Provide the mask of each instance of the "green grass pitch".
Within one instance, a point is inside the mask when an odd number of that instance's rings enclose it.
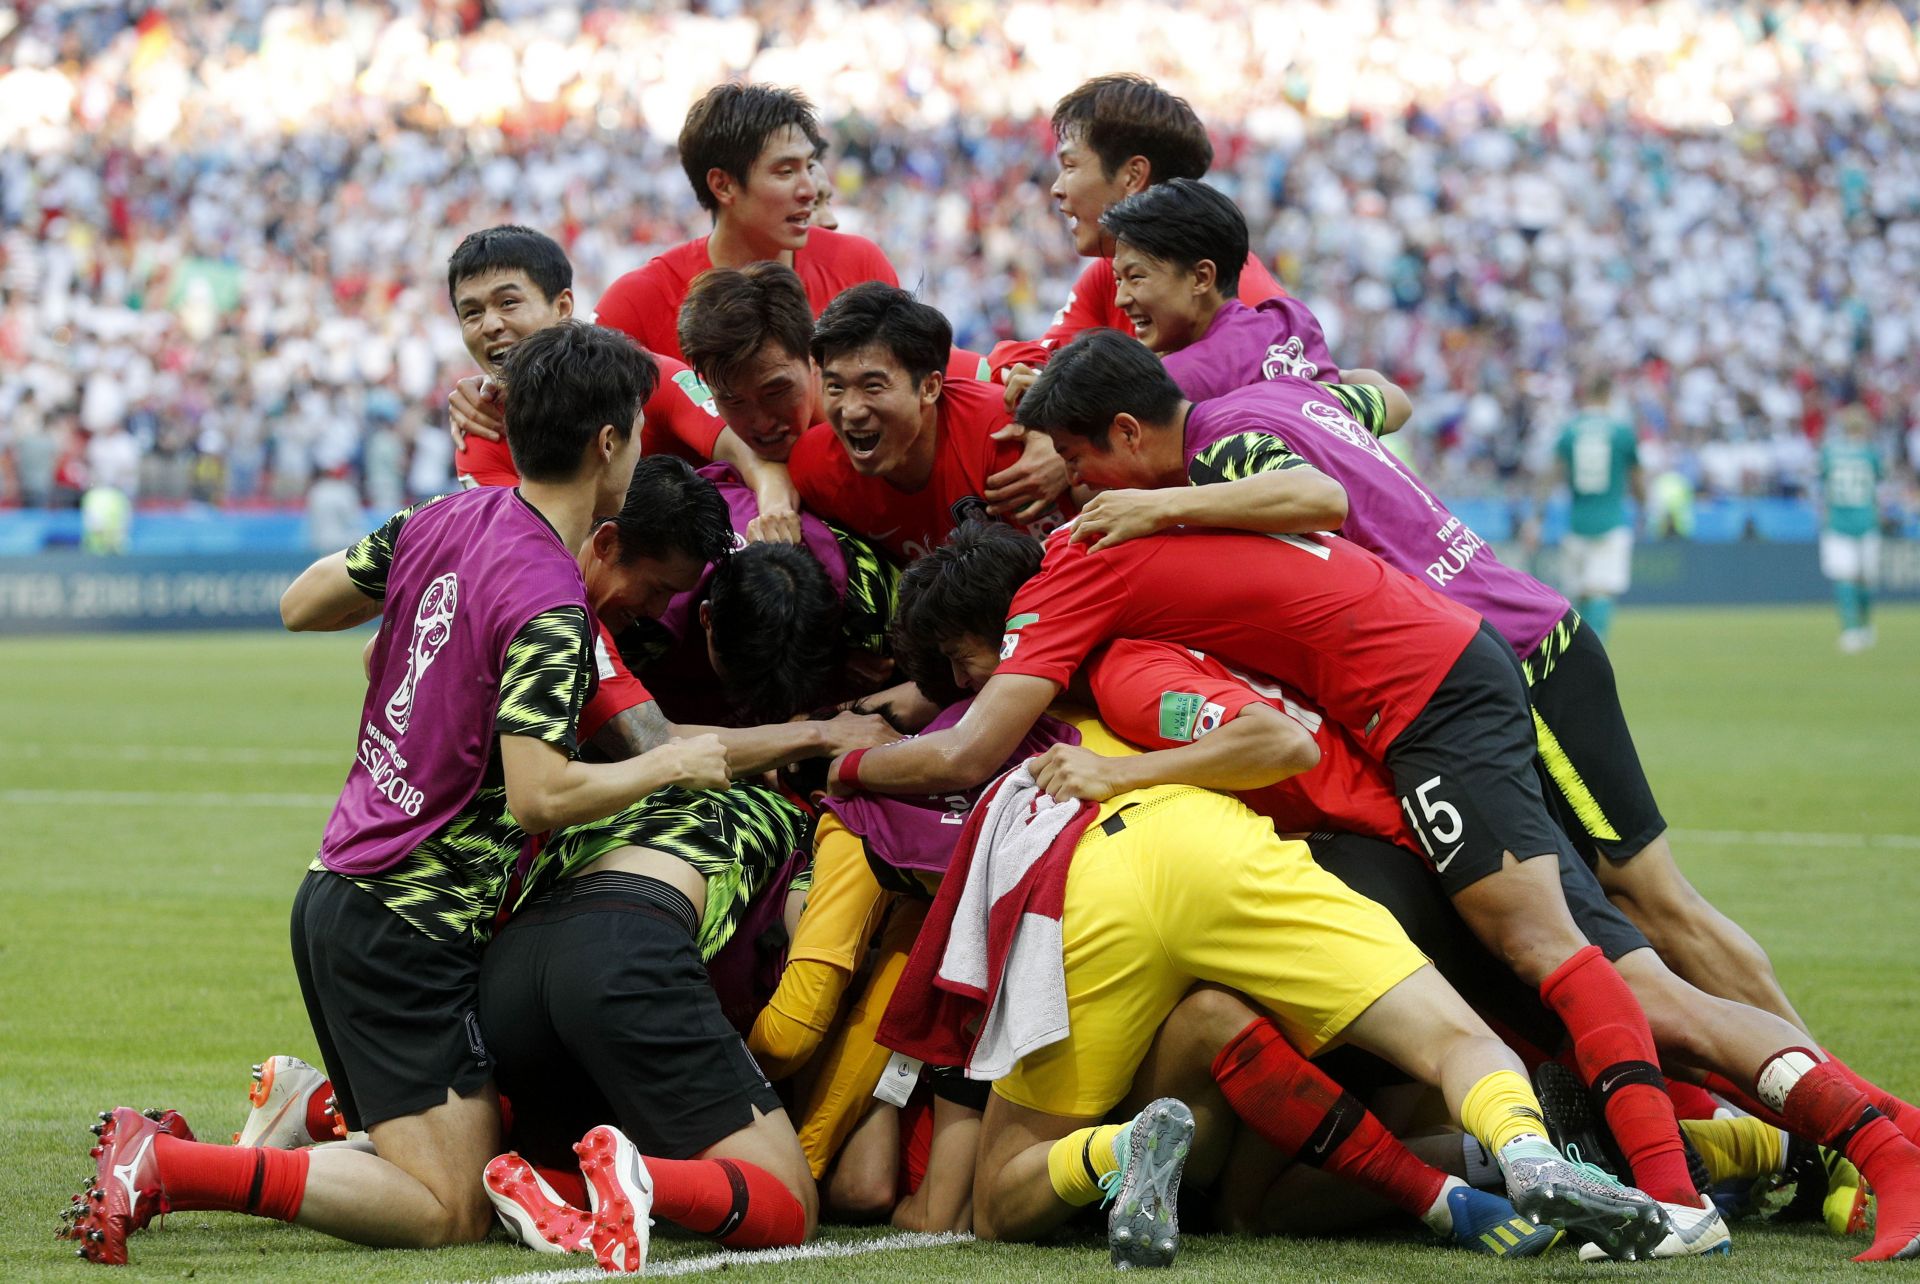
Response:
[[[0,865],[8,900],[0,925],[0,1279],[84,1279],[89,1271],[52,1235],[57,1213],[90,1167],[85,1127],[97,1110],[116,1104],[179,1106],[206,1137],[223,1138],[241,1122],[247,1064],[278,1051],[315,1056],[287,956],[287,909],[347,764],[358,697],[358,637],[292,638],[262,633],[0,640],[5,735],[0,740]],[[1920,610],[1886,610],[1876,651],[1839,656],[1831,612],[1809,608],[1759,611],[1625,611],[1611,644],[1640,748],[1675,832],[1675,849],[1696,883],[1767,945],[1795,1000],[1825,1041],[1896,1092],[1920,1096],[1920,991],[1912,923],[1920,892],[1920,793],[1913,764],[1920,713]],[[1266,1241],[1192,1236],[1172,1277],[1188,1279],[1555,1279],[1647,1269],[1667,1277],[1794,1281],[1866,1270],[1845,1263],[1851,1247],[1814,1230],[1765,1228],[1737,1225],[1732,1260],[1644,1267],[1585,1268],[1564,1253],[1539,1263],[1502,1265],[1412,1241]],[[431,1253],[363,1251],[296,1229],[217,1214],[187,1213],[133,1239],[130,1279],[481,1280],[564,1264],[499,1242]],[[1081,1240],[1043,1247],[960,1245],[777,1266],[732,1266],[728,1273],[772,1280],[1052,1280],[1106,1271],[1103,1244]],[[663,1265],[710,1251],[703,1244],[661,1242],[654,1258]],[[825,1240],[853,1241],[877,1232],[827,1229]],[[1920,1264],[1879,1269],[1920,1279]]]

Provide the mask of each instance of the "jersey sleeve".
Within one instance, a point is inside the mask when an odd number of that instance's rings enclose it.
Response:
[[[1111,260],[1097,257],[1086,266],[1071,291],[1065,304],[1055,316],[1041,341],[1047,349],[1056,349],[1071,341],[1082,330],[1110,324],[1116,285]]]
[[[988,357],[954,345],[950,350],[948,363],[945,370],[946,380],[967,379],[991,382],[993,376]]]
[[[1249,430],[1225,436],[1204,447],[1188,461],[1188,478],[1195,486],[1237,481],[1254,475],[1307,465],[1307,461],[1292,450],[1282,438],[1267,432]]]
[[[586,702],[579,716],[578,740],[583,743],[589,741],[612,719],[622,713],[650,702],[654,698],[643,683],[628,669],[605,626],[596,622],[593,643],[593,659],[597,681],[593,694]]]
[[[577,732],[594,662],[591,633],[585,611],[576,606],[560,606],[538,614],[521,627],[508,646],[495,719],[496,734],[533,737],[562,749],[571,757],[578,749]]]
[[[712,461],[715,442],[726,425],[720,417],[710,389],[689,366],[672,357],[656,356],[660,377],[655,391],[643,408],[647,427],[661,431],[704,460]]]
[[[1234,718],[1249,705],[1266,701],[1244,683],[1221,675],[1184,648],[1167,643],[1121,639],[1100,650],[1088,668],[1088,678],[1101,721],[1122,738],[1148,749],[1166,749],[1189,743]]]
[[[659,258],[616,281],[599,300],[593,320],[595,324],[619,330],[656,355],[680,359],[677,331],[677,308],[665,286],[666,271]]]
[[[1616,434],[1622,470],[1630,470],[1641,465],[1637,437],[1631,426],[1623,422],[1617,425]]]
[[[1076,546],[1065,550],[1051,566],[1046,566],[1015,595],[1002,640],[997,673],[1038,677],[1065,686],[1092,650],[1113,636],[1114,627],[1126,608],[1130,593],[1124,578],[1111,567],[1109,554],[1093,555]]]
[[[1044,342],[1029,340],[1006,340],[996,343],[985,358],[987,373],[984,377],[993,382],[1004,384],[1008,370],[1017,363],[1038,368],[1047,364],[1051,351]]]
[[[356,589],[374,600],[385,601],[387,583],[401,531],[408,520],[415,514],[448,497],[443,495],[434,497],[396,513],[374,531],[365,536],[346,551],[346,571],[349,579]]]
[[[457,474],[481,486],[518,486],[519,476],[513,463],[509,445],[505,440],[492,441],[469,434],[454,458]]]
[[[842,634],[848,649],[886,655],[890,651],[889,636],[896,606],[900,571],[872,543],[828,523],[845,561],[847,581],[842,610]]]
[[[1378,437],[1387,429],[1387,415],[1384,393],[1379,389],[1368,385],[1329,383],[1321,383],[1321,387],[1339,401],[1348,414],[1372,435]]]
[[[830,427],[817,425],[806,431],[795,445],[788,460],[789,475],[804,507],[826,520],[844,525],[848,524],[835,482],[833,452],[841,451]]]

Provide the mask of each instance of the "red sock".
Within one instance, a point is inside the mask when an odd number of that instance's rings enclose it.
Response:
[[[1749,1087],[1744,1087],[1716,1073],[1708,1072],[1705,1077],[1705,1085],[1708,1090],[1750,1114],[1773,1126],[1792,1131],[1784,1118],[1757,1098]]]
[[[713,1238],[731,1249],[798,1246],[805,1238],[805,1213],[801,1204],[785,1186],[765,1170],[747,1162],[727,1159],[674,1161],[648,1157],[645,1162],[654,1180],[653,1214],[694,1233]]]
[[[1646,1017],[1627,984],[1597,946],[1588,945],[1563,963],[1540,987],[1541,997],[1569,1030],[1579,1074],[1601,1100],[1606,1121],[1625,1154],[1637,1186],[1658,1201],[1697,1206],[1699,1198],[1689,1174],[1672,1103],[1657,1068],[1657,1055]]]
[[[1821,1049],[1828,1059],[1826,1063],[1830,1065],[1869,1100],[1910,1141],[1920,1144],[1920,1108],[1910,1104],[1866,1080],[1829,1052]]]
[[[1288,1044],[1270,1018],[1253,1021],[1223,1048],[1213,1062],[1213,1076],[1238,1117],[1282,1152],[1350,1180],[1419,1218],[1424,1218],[1444,1190],[1446,1174],[1422,1162],[1389,1133],[1369,1111]]]
[[[538,1165],[532,1165],[536,1173],[543,1178],[561,1199],[578,1209],[587,1210],[590,1206],[586,1182],[578,1167],[562,1168],[551,1168]],[[650,1170],[654,1161],[649,1161]]]
[[[1877,1202],[1875,1232],[1872,1248],[1854,1258],[1858,1261],[1885,1260],[1920,1237],[1920,1148],[1916,1148],[1850,1081],[1844,1069],[1831,1061],[1808,1068],[1786,1095],[1781,1109],[1792,1131],[1845,1154],[1873,1188]],[[1761,1075],[1761,1089],[1765,1092],[1770,1068],[1797,1049],[1790,1049],[1769,1060]]]
[[[154,1141],[154,1156],[169,1209],[177,1211],[212,1210],[243,1212],[291,1222],[301,1207],[310,1159],[309,1151],[226,1146],[184,1141],[162,1133]]]
[[[1709,1120],[1713,1118],[1718,1108],[1711,1095],[1706,1089],[1698,1085],[1669,1079],[1667,1083],[1667,1092],[1673,1103],[1677,1119]]]

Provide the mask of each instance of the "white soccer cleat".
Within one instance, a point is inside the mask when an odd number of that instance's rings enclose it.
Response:
[[[560,1197],[531,1164],[515,1152],[495,1157],[485,1168],[484,1183],[498,1219],[512,1239],[536,1251],[554,1254],[592,1251],[590,1236],[594,1221],[591,1213],[575,1208]]]
[[[574,1148],[587,1183],[593,1221],[588,1244],[602,1269],[610,1272],[643,1273],[649,1244],[653,1187],[651,1176],[639,1152],[619,1129],[603,1124],[589,1131]]]
[[[1669,1232],[1646,1256],[1654,1260],[1686,1257],[1730,1255],[1732,1250],[1729,1233],[1720,1211],[1709,1198],[1704,1198],[1699,1207],[1665,1202],[1659,1204]],[[1584,1262],[1608,1260],[1609,1255],[1597,1244],[1589,1243],[1580,1248],[1579,1259]]]
[[[344,1136],[332,1103],[330,1081],[324,1072],[296,1057],[276,1054],[252,1068],[253,1084],[249,1091],[250,1113],[234,1140],[237,1146],[292,1149],[335,1140]]]

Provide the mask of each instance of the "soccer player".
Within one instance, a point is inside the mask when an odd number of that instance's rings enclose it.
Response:
[[[492,1218],[479,1174],[500,1133],[491,1059],[477,1032],[480,954],[529,834],[607,815],[669,783],[710,789],[726,783],[726,753],[710,738],[680,743],[623,763],[596,765],[574,761],[576,722],[592,673],[587,598],[575,557],[597,512],[618,509],[638,454],[637,422],[656,370],[624,335],[566,323],[524,339],[508,359],[510,440],[523,480],[518,490],[488,488],[437,498],[397,516],[351,549],[320,560],[285,592],[281,615],[292,631],[342,629],[387,613],[372,658],[355,762],[293,909],[295,966],[344,1123],[370,1133],[376,1154],[350,1149],[291,1151],[202,1145],[126,1107],[111,1112],[101,1123],[97,1183],[72,1206],[72,1234],[89,1261],[124,1263],[127,1235],[166,1210],[225,1209],[281,1219],[367,1244],[423,1247],[482,1239]],[[679,560],[690,577],[705,552],[682,551]]]
[[[810,219],[818,192],[812,161],[824,142],[812,104],[797,92],[759,84],[727,83],[713,87],[689,111],[677,142],[681,160],[697,200],[713,219],[713,231],[667,251],[616,281],[600,299],[595,320],[632,334],[651,351],[683,360],[676,329],[681,304],[694,280],[713,267],[736,268],[767,259],[785,264],[798,274],[815,315],[848,287],[871,280],[897,286],[897,274],[880,249],[866,239],[814,226]]]
[[[1088,332],[1057,357],[1018,413],[1028,423],[1047,426],[1076,474],[1097,485],[1136,488],[1105,491],[1089,502],[1077,521],[1074,539],[1092,539],[1095,549],[1183,522],[1283,534],[1335,528],[1408,574],[1485,616],[1523,664],[1538,742],[1557,817],[1609,892],[1686,980],[1704,990],[1774,1013],[1805,1030],[1756,941],[1693,890],[1674,862],[1662,817],[1633,746],[1604,647],[1560,594],[1506,564],[1375,440],[1411,410],[1398,389],[1323,385],[1286,376],[1263,379],[1257,353],[1241,347],[1237,365],[1247,386],[1209,401],[1190,403],[1155,356],[1113,331]],[[1208,248],[1195,243],[1177,261],[1203,261]],[[1223,347],[1207,359],[1215,369],[1233,352]],[[1378,376],[1349,369],[1349,380]]]
[[[989,476],[1015,462],[1022,448],[994,436],[1011,419],[997,389],[979,381],[946,379],[942,371],[951,343],[951,326],[940,312],[896,287],[870,283],[847,290],[821,316],[811,341],[811,353],[822,374],[827,423],[810,428],[794,448],[788,464],[804,506],[839,526],[874,541],[904,563],[926,554],[969,516],[985,516]],[[1021,524],[1030,531],[1050,530],[1063,519],[1056,503]]]
[[[1610,626],[1614,600],[1628,589],[1631,571],[1632,527],[1625,500],[1630,488],[1637,503],[1644,505],[1644,486],[1637,444],[1631,425],[1615,412],[1611,380],[1602,373],[1584,379],[1578,412],[1563,428],[1555,444],[1556,460],[1571,492],[1570,528],[1562,543],[1563,579],[1568,597],[1594,635],[1603,642]]]
[[[1341,380],[1315,316],[1298,300],[1280,294],[1250,306],[1235,296],[1249,237],[1244,216],[1227,196],[1197,180],[1175,178],[1113,204],[1100,218],[1101,228],[1112,241],[1117,308],[1127,318],[1136,337],[1165,362],[1168,372],[1192,401],[1206,401],[1254,382],[1288,376],[1334,382]]]
[[[1877,487],[1885,466],[1869,438],[1870,420],[1864,407],[1854,405],[1842,409],[1822,446],[1819,458],[1822,519],[1820,562],[1823,574],[1832,581],[1841,624],[1840,649],[1852,654],[1871,647],[1876,640],[1871,620],[1871,591],[1878,578],[1879,548]]]
[[[696,280],[680,310],[679,331],[681,347],[693,367],[715,392],[715,405],[723,421],[763,460],[785,462],[805,430],[828,419],[820,369],[810,354],[815,318],[802,284],[790,269],[776,263],[759,263],[736,269],[714,269]],[[1005,453],[1013,461],[988,476],[981,492],[990,514],[1018,521],[1031,521],[1051,507],[1065,486],[1064,471],[1048,443],[1024,436],[1020,451]],[[958,349],[952,349],[945,370],[949,384],[972,378]],[[757,525],[750,538],[762,536]]]
[[[1284,1146],[1303,1111],[1285,1104],[1296,1092],[1323,1098],[1307,1129],[1324,1148],[1356,1143],[1336,1169],[1364,1181],[1402,1163],[1421,1168],[1369,1116],[1333,1119],[1337,1092],[1301,1058],[1339,1039],[1370,1050],[1442,1090],[1451,1109],[1502,1158],[1516,1206],[1537,1219],[1572,1220],[1619,1251],[1644,1251],[1666,1233],[1641,1196],[1612,1185],[1584,1186],[1544,1141],[1517,1060],[1440,979],[1385,911],[1314,866],[1302,844],[1279,841],[1269,823],[1227,796],[1185,786],[1160,786],[1115,794],[1086,829],[1068,873],[1062,909],[1069,1031],[1065,1039],[1029,1055],[995,1085],[985,1121],[975,1200],[976,1230],[991,1238],[1025,1237],[1041,1232],[1100,1195],[1100,1178],[1118,1170],[1125,1147],[1097,1123],[1121,1100],[1158,1026],[1195,981],[1210,981],[1249,995],[1271,1013],[1208,1054],[1223,1090],[1247,1124]],[[1010,591],[1036,568],[1041,552],[1035,541],[1003,528],[972,524],[902,577],[901,626],[948,657],[957,680],[980,693],[954,730],[927,732],[912,744],[930,746],[965,733],[1020,648],[981,646],[981,632],[1005,619]],[[1445,1234],[1457,1210],[1443,1178],[1424,1185],[1425,1203],[1412,1210]],[[1223,741],[1197,747],[1211,757],[1211,784],[1243,784],[1240,756]],[[1128,1169],[1137,1169],[1140,1146],[1163,1133],[1163,1116],[1136,1128]],[[841,765],[841,780],[863,783],[878,756],[897,748]],[[1120,747],[1097,721],[1075,720],[1082,737]],[[1296,727],[1297,767],[1313,762],[1311,740]],[[1119,1218],[1133,1218],[1122,1175]],[[1140,1225],[1121,1238],[1144,1249]],[[1566,1202],[1548,1213],[1550,1184]]]
[[[499,376],[501,364],[517,340],[573,315],[572,266],[560,244],[536,230],[505,224],[474,233],[462,240],[448,262],[448,288],[465,347],[483,373],[458,380],[448,399],[450,431],[456,446],[456,467],[464,485],[513,485],[517,478],[504,437]],[[717,458],[735,465],[765,500],[770,530],[781,531],[780,518],[793,520],[791,488],[783,469],[770,469],[724,424],[704,383],[680,361],[653,354],[661,374],[645,408],[640,445],[643,454],[671,453],[698,465]]]
[[[1040,341],[1001,343],[987,357],[991,376],[1007,385],[1008,405],[1015,404],[1040,364],[1083,329],[1108,326],[1131,334],[1129,319],[1116,303],[1112,247],[1098,220],[1109,206],[1152,185],[1177,178],[1200,179],[1210,167],[1214,155],[1205,128],[1187,102],[1140,75],[1116,74],[1090,79],[1057,102],[1051,121],[1060,169],[1049,193],[1069,227],[1076,252],[1090,261]],[[1249,252],[1238,276],[1238,297],[1250,306],[1285,293],[1265,267]]]

